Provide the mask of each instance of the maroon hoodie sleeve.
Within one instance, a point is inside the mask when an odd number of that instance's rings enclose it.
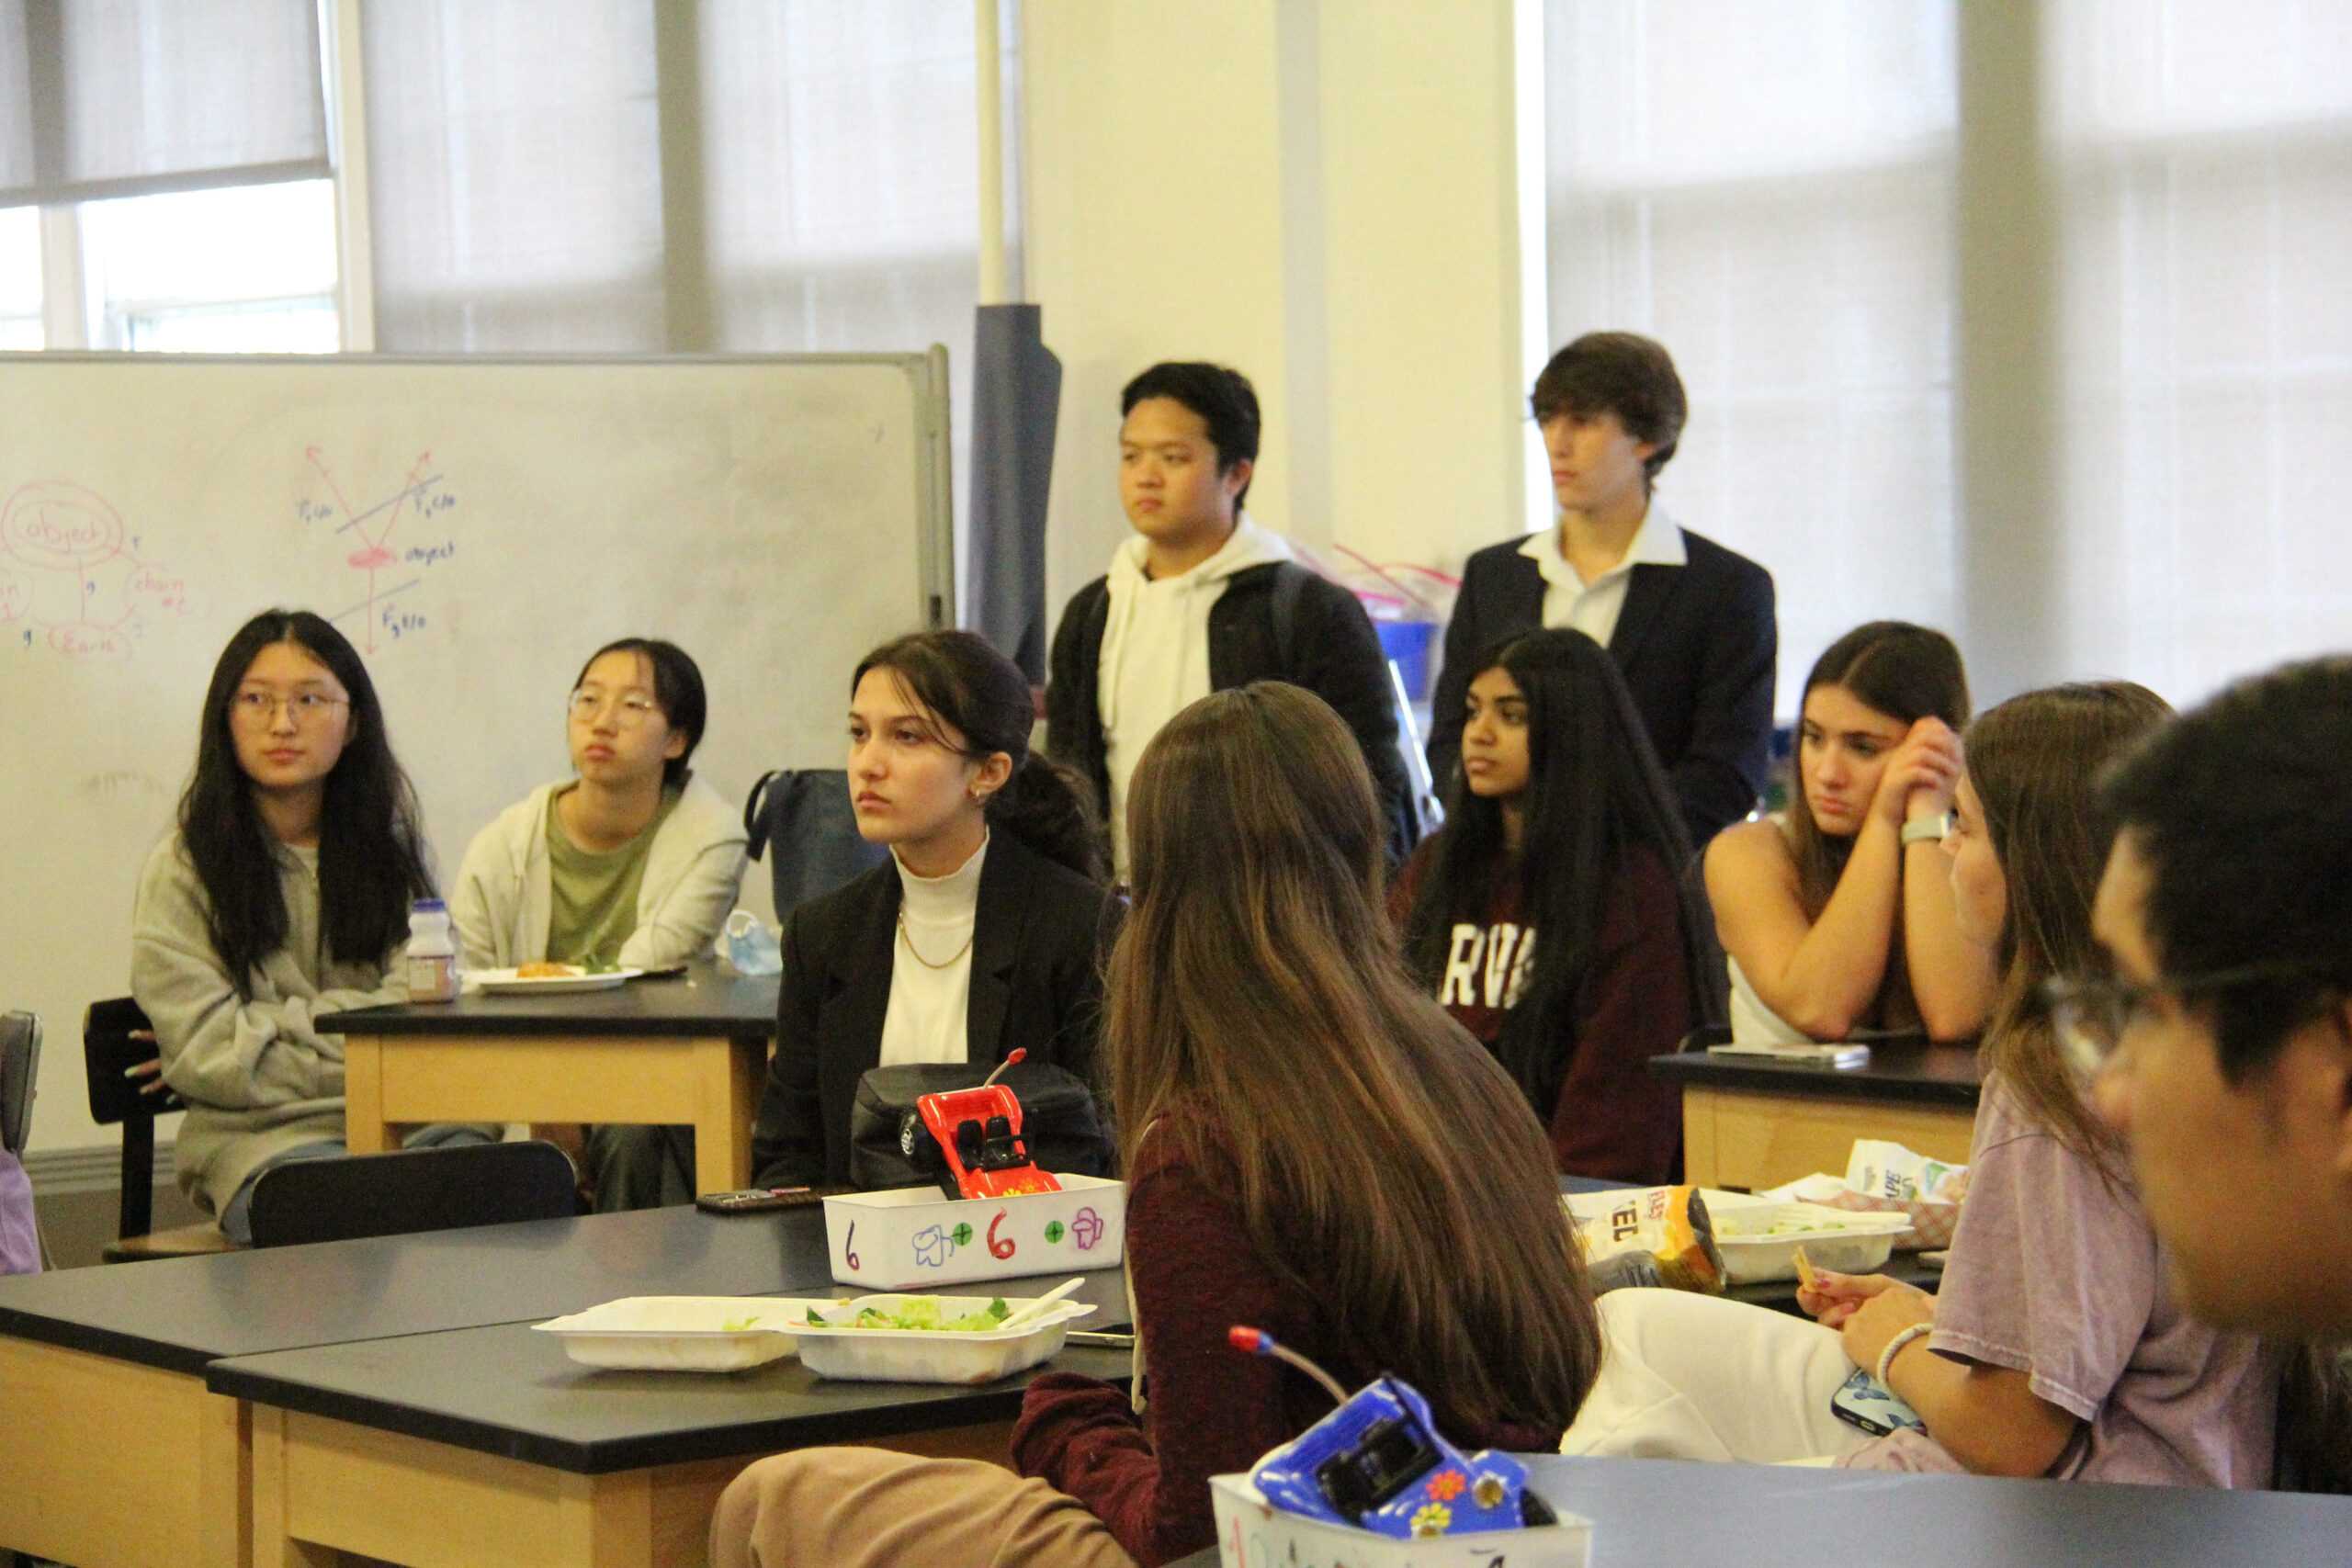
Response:
[[[1650,854],[1627,855],[1613,879],[1596,956],[1580,987],[1567,1070],[1549,1129],[1560,1169],[1563,1173],[1652,1184],[1673,1179],[1679,1163],[1680,1110],[1679,1088],[1647,1070],[1648,1058],[1673,1052],[1690,1027],[1687,965],[1675,886],[1663,866]]]
[[[1127,1258],[1148,1371],[1148,1421],[1138,1423],[1124,1393],[1074,1374],[1050,1373],[1030,1384],[1012,1446],[1014,1467],[1081,1500],[1139,1563],[1159,1564],[1215,1544],[1215,1526],[1207,1483],[1210,1474],[1246,1471],[1268,1450],[1297,1435],[1283,1415],[1280,1363],[1234,1351],[1226,1339],[1231,1325],[1288,1327],[1284,1291],[1247,1240],[1236,1205],[1172,1151],[1173,1140],[1155,1136],[1139,1156],[1128,1190]]]

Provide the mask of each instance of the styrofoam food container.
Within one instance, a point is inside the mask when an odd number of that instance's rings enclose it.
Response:
[[[1246,1474],[1224,1474],[1210,1478],[1222,1568],[1274,1568],[1311,1562],[1320,1568],[1490,1568],[1493,1563],[1508,1563],[1510,1568],[1587,1568],[1592,1530],[1589,1519],[1562,1512],[1557,1525],[1407,1540],[1289,1513],[1268,1505]]]
[[[1904,1213],[1845,1211],[1810,1203],[1788,1202],[1742,1206],[1712,1213],[1715,1239],[1722,1252],[1730,1283],[1740,1284],[1796,1278],[1794,1250],[1802,1245],[1814,1266],[1840,1272],[1862,1272],[1883,1267],[1891,1254],[1896,1236],[1911,1228],[1910,1218]],[[1767,1234],[1781,1224],[1809,1227],[1781,1235]]]
[[[533,1326],[559,1337],[573,1360],[602,1368],[731,1372],[757,1366],[793,1352],[796,1339],[789,1326],[813,1307],[821,1312],[834,1304],[827,1300],[771,1297],[647,1296],[618,1299]]]
[[[825,1197],[823,1201],[832,1279],[873,1290],[933,1290],[951,1284],[1117,1267],[1123,1259],[1125,1187],[1118,1180],[1075,1174],[1058,1174],[1062,1190],[1000,1199],[951,1200],[931,1186]]]
[[[1044,1361],[1062,1348],[1069,1321],[1094,1312],[1093,1304],[1063,1300],[1047,1308],[1039,1319],[1009,1330],[970,1332],[827,1327],[807,1325],[804,1313],[794,1327],[803,1364],[818,1375],[842,1380],[983,1384]],[[848,1314],[869,1306],[884,1312],[899,1311],[916,1295],[876,1294],[853,1299],[838,1307]],[[989,1308],[993,1296],[935,1296],[944,1317],[952,1318]],[[1036,1297],[1006,1298],[1007,1308],[1015,1312]],[[820,1303],[819,1310],[830,1317],[834,1306]]]

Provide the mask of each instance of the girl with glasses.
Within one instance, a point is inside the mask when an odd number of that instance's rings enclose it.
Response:
[[[540,786],[482,829],[466,852],[449,904],[466,968],[482,970],[545,961],[587,966],[665,967],[706,954],[736,900],[745,863],[746,831],[733,807],[691,771],[690,760],[707,728],[706,688],[696,662],[673,643],[632,636],[605,645],[584,663],[564,705],[573,777]],[[600,1211],[688,1202],[695,1196],[691,1128],[609,1126],[580,1134],[569,1129],[538,1129],[581,1159]]]
[[[1614,1292],[1600,1302],[1608,1348],[1600,1384],[1563,1446],[1571,1452],[1661,1454],[1758,1461],[1829,1458],[1847,1466],[2179,1484],[2269,1486],[2280,1361],[2253,1337],[2220,1333],[2190,1318],[2166,1285],[2165,1259],[2116,1142],[2092,1113],[2040,997],[2044,981],[2088,958],[2092,897],[2108,844],[2091,791],[2100,765],[2163,721],[2168,709],[2143,687],[2117,683],[2052,688],[2015,698],[1972,725],[1947,855],[1961,932],[1991,953],[2001,980],[1984,1036],[1985,1081],[1973,1139],[1970,1188],[1938,1295],[1886,1279],[1819,1272],[1797,1298],[1819,1325],[1708,1297],[1651,1291]],[[1834,1417],[1830,1396],[1859,1368],[1875,1372],[1925,1423],[1876,1439]]]
[[[308,612],[268,610],[241,627],[219,658],[205,698],[195,770],[179,803],[177,829],[152,852],[141,874],[133,917],[132,992],[153,1022],[164,1081],[189,1103],[174,1159],[181,1187],[238,1242],[248,1241],[251,1186],[264,1170],[285,1160],[344,1154],[344,1043],[311,1021],[323,1013],[407,999],[403,958],[410,901],[434,894],[414,795],[390,749],[383,711],[359,654],[328,622]],[[436,1126],[413,1136],[411,1145],[482,1139],[478,1129]]]

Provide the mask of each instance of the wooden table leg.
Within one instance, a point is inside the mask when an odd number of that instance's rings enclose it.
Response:
[[[383,1041],[377,1036],[346,1035],[345,1055],[346,1147],[354,1154],[385,1153],[398,1145],[383,1113]]]
[[[736,1041],[718,1039],[695,1041],[692,1046],[696,1093],[695,1142],[695,1184],[697,1194],[735,1190],[748,1186],[752,1178],[751,1133],[764,1068],[765,1043],[760,1040]]]

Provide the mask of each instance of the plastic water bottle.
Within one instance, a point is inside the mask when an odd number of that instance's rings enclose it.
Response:
[[[407,953],[407,982],[412,1003],[453,1002],[459,994],[458,966],[451,920],[445,902],[435,897],[413,901],[409,919],[410,938]]]
[[[759,976],[781,974],[783,966],[780,947],[775,934],[750,910],[738,908],[729,916],[723,931],[725,957],[740,976]]]

